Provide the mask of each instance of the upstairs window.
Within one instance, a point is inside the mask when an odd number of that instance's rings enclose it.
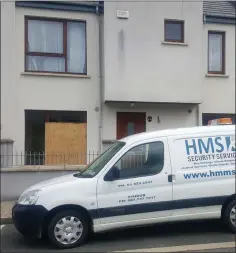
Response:
[[[41,72],[60,73],[83,74],[87,74],[86,57],[86,23],[83,21],[73,21],[35,18],[31,17],[26,17],[25,22],[25,70],[31,72]]]
[[[184,43],[184,21],[176,20],[165,20],[164,23],[164,38],[166,42],[173,42]]]
[[[213,74],[225,74],[225,32],[208,31],[208,73]]]

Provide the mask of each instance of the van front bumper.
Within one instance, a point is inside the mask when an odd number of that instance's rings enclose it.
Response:
[[[47,209],[40,205],[25,205],[15,204],[12,210],[12,217],[13,223],[18,231],[23,235],[29,237],[41,238],[42,231],[44,219],[47,213]]]

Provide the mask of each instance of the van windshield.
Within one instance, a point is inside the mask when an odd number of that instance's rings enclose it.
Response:
[[[75,177],[84,178],[91,178],[97,175],[110,160],[125,144],[125,142],[116,141],[113,145],[99,156],[91,163],[90,163],[84,171],[80,173],[78,173],[74,175]]]

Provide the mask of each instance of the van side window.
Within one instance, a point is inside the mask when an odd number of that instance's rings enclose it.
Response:
[[[147,143],[145,144],[139,145],[129,150],[114,166],[120,170],[120,178],[118,179],[123,179],[137,177],[141,177],[160,173],[164,166],[164,146],[163,142],[158,141],[158,142]]]

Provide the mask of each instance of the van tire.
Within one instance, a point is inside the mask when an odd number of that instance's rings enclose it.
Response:
[[[48,229],[48,238],[52,245],[59,249],[69,249],[74,248],[80,246],[85,243],[89,236],[90,231],[89,226],[89,221],[87,217],[85,215],[78,211],[72,210],[66,210],[68,211],[63,211],[56,214],[49,224]],[[72,237],[73,241],[69,244],[67,240],[67,239]],[[65,243],[59,241],[63,239],[61,238],[65,238],[64,242]],[[79,228],[82,232],[76,232]],[[58,234],[54,234],[58,232],[62,234],[62,236]],[[73,238],[74,234],[77,238]],[[78,228],[77,224],[80,224]],[[70,229],[68,230],[66,232],[66,229]],[[66,244],[65,244],[66,241],[68,243]]]
[[[231,232],[236,233],[236,226],[234,225],[233,224],[231,220],[231,217],[230,216],[233,209],[235,210],[236,202],[236,200],[232,200],[227,206],[225,210],[223,218],[224,222],[228,228],[229,228]]]

